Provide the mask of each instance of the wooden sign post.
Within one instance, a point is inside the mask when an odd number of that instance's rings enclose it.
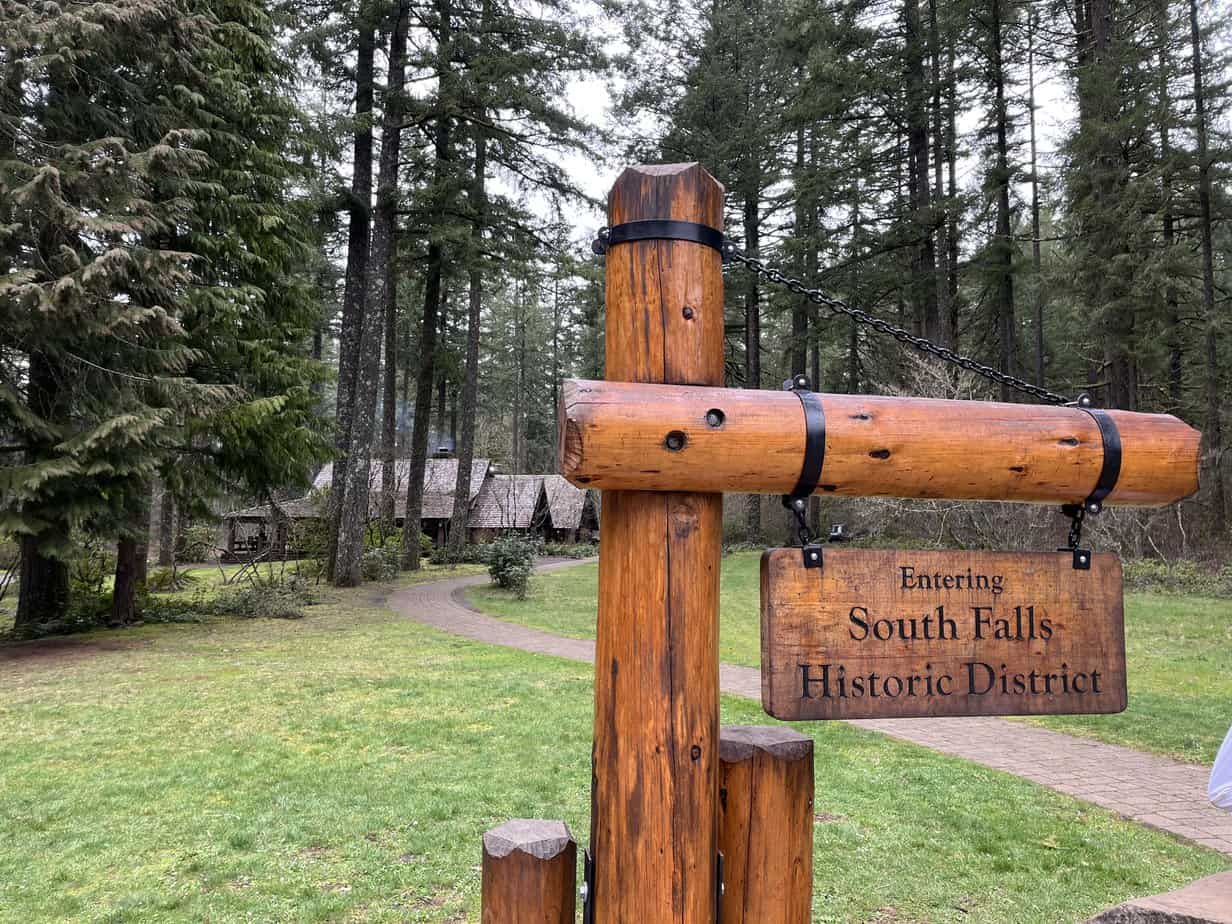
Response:
[[[608,202],[605,381],[565,382],[558,420],[559,470],[577,486],[603,489],[596,645],[591,836],[586,918],[600,924],[713,924],[720,906],[721,844],[740,862],[729,905],[748,920],[806,922],[811,904],[811,749],[785,736],[745,729],[729,731],[722,761],[719,748],[718,611],[723,492],[864,495],[1081,504],[1092,513],[1105,504],[1166,505],[1197,490],[1199,434],[1174,417],[1077,408],[838,395],[802,397],[784,393],[724,389],[722,187],[696,164],[630,167],[615,183]],[[810,568],[799,549],[772,550],[763,561],[763,700],[768,712],[786,718],[1120,711],[1126,703],[1119,565],[1113,556],[1084,553],[971,553],[835,551],[809,546]],[[485,895],[527,894],[509,883],[512,864],[485,863]],[[720,774],[726,798],[720,830]],[[774,870],[754,881],[750,870]]]
[[[775,549],[762,558],[762,707],[776,718],[792,720],[1121,712],[1126,705],[1121,566],[1113,554],[1095,554],[1088,570],[1076,570],[1069,552],[1004,553],[877,550],[825,550],[822,568],[805,566],[799,549]]]
[[[596,648],[591,849],[593,864],[593,908],[595,924],[714,924],[716,904],[718,739],[718,586],[721,551],[722,495],[715,493],[665,493],[608,490],[603,497]],[[615,381],[721,386],[724,372],[723,288],[720,253],[702,243],[654,238],[613,246],[606,259],[606,376]],[[630,167],[617,181],[609,197],[609,224],[672,220],[722,229],[723,189],[700,165]]]

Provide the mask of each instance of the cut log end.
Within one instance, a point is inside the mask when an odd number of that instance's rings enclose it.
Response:
[[[814,743],[812,739],[789,728],[778,726],[725,726],[721,729],[720,742],[720,759],[726,763],[736,763],[751,759],[758,751],[766,753],[779,760],[792,761],[807,759],[812,756]]]
[[[492,857],[503,858],[516,851],[521,851],[537,859],[548,860],[555,858],[568,848],[573,841],[571,834],[566,824],[560,821],[525,819],[513,819],[483,834],[483,852]]]

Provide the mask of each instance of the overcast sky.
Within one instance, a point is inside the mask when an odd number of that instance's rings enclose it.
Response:
[[[1041,178],[1060,165],[1058,150],[1075,113],[1064,76],[1055,69],[1038,66],[1036,74],[1037,129]],[[603,78],[574,79],[567,87],[567,101],[577,115],[591,123],[613,131],[620,137],[619,126],[612,120],[610,88]],[[574,153],[565,154],[558,159],[582,189],[602,201],[624,165],[613,160],[615,152],[606,152],[608,164]],[[588,240],[604,222],[604,215],[597,209],[579,206],[575,213],[576,240]],[[976,157],[966,157],[959,164],[959,183],[967,189],[979,182],[982,166]],[[618,34],[595,18],[595,8],[585,0],[580,4],[597,27],[609,34],[608,51],[622,51]],[[964,136],[974,132],[985,114],[977,109],[960,113],[959,130]],[[1022,146],[1020,159],[1026,160],[1028,135],[1024,117],[1015,138]],[[1019,95],[1019,110],[1025,110],[1026,72],[1020,75],[1021,85],[1011,91]],[[1029,187],[1025,185],[1018,192],[1023,199],[1029,196]],[[547,204],[541,204],[542,210],[546,213]]]

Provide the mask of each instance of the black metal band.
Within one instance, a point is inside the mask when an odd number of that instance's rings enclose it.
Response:
[[[1120,473],[1122,461],[1122,444],[1118,429],[1113,419],[1105,410],[1080,405],[1080,408],[1090,415],[1096,422],[1100,431],[1103,448],[1102,467],[1095,487],[1083,504],[1086,513],[1098,513],[1102,508],[1104,500],[1115,489]]]
[[[677,240],[695,242],[709,247],[722,254],[725,238],[722,232],[712,227],[698,223],[672,220],[642,220],[615,225],[606,230],[606,235],[601,231],[600,240],[607,248],[618,244],[642,240]]]
[[[793,499],[811,496],[816,489],[821,477],[825,454],[826,428],[824,411],[820,395],[810,390],[796,388],[792,389],[801,402],[805,417],[805,453],[799,478],[789,497]]]

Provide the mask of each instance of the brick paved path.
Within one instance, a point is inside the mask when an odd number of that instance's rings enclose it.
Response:
[[[997,718],[942,718],[934,719],[860,720],[850,724],[1004,771],[1111,810],[1139,822],[1232,855],[1232,815],[1215,809],[1206,799],[1207,768]],[[396,592],[389,601],[395,609],[414,620],[465,638],[593,664],[594,642],[565,638],[480,614],[460,601],[465,588],[488,581],[483,575],[422,584]],[[753,668],[723,664],[720,668],[721,688],[726,693],[760,700],[760,672]],[[568,561],[540,565],[541,572],[577,563]]]

